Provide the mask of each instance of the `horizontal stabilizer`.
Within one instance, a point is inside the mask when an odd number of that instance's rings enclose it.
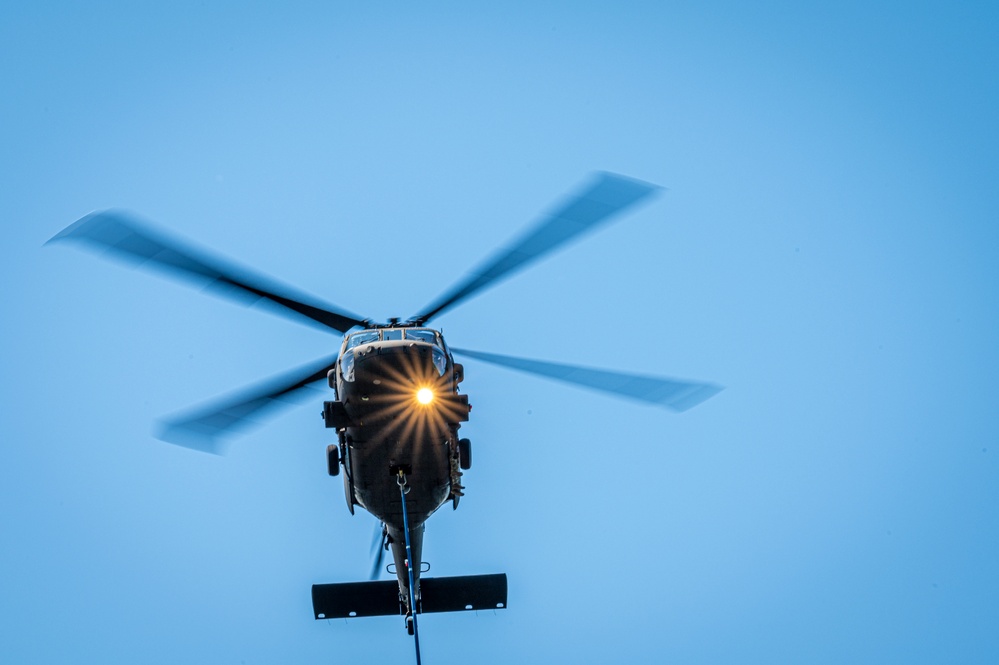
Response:
[[[421,612],[426,613],[471,610],[481,610],[505,608],[507,603],[507,579],[505,574],[429,578],[422,579],[420,583],[421,597]]]
[[[396,581],[365,582],[313,585],[312,592],[315,619],[321,619],[399,615],[403,613],[399,598],[399,587]],[[505,574],[434,578],[424,578],[420,580],[421,597],[420,612],[424,613],[505,608],[507,603],[507,582]]]
[[[377,581],[331,584],[313,584],[312,594],[315,619],[323,619],[374,616],[401,615],[398,583],[392,579],[388,581]]]

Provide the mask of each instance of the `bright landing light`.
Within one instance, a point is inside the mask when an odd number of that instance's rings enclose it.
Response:
[[[432,401],[434,396],[432,390],[428,388],[422,388],[417,391],[416,395],[417,401],[421,404],[428,404]]]

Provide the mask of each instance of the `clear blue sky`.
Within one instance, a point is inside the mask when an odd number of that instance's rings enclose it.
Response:
[[[428,616],[421,622],[425,662],[574,663],[990,663],[999,661],[999,412],[995,379],[999,372],[999,13],[988,3],[766,3],[556,2],[468,7],[468,3],[31,3],[0,9],[0,210],[7,238],[0,246],[3,310],[0,505],[0,660],[12,663],[276,663],[412,662],[412,646],[397,618],[316,623],[311,617],[310,584],[365,578],[373,518],[346,513],[340,481],[326,477],[320,391],[233,443],[227,457],[213,457],[159,442],[151,434],[159,418],[332,352],[339,338],[63,246],[41,247],[57,231],[92,210],[117,207],[364,316],[410,316],[596,169],[621,172],[669,188],[651,204],[436,321],[454,346],[719,383],[727,390],[680,416],[467,361],[475,461],[459,511],[443,510],[428,523],[426,553],[436,575],[508,572],[510,608],[496,613]]]

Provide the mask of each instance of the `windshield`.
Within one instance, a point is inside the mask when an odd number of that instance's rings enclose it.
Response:
[[[376,329],[372,331],[364,331],[352,334],[348,339],[347,345],[347,349],[351,349],[362,344],[365,344],[378,341],[380,334]]]
[[[420,341],[441,346],[436,340],[436,335],[435,331],[428,329],[406,329],[406,339]]]
[[[379,341],[402,340],[408,340],[422,342],[434,345],[443,349],[443,344],[436,330],[425,328],[388,328],[381,330],[367,330],[354,333],[348,336],[346,349],[350,350],[360,345]]]

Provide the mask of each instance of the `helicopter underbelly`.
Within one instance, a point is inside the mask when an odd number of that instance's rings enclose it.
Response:
[[[436,437],[417,437],[403,438],[383,435],[381,431],[365,432],[366,428],[350,428],[348,432],[355,500],[364,508],[386,524],[401,528],[403,523],[400,493],[396,474],[392,471],[403,467],[410,490],[406,495],[410,529],[419,526],[448,499],[450,492],[450,445]],[[367,434],[374,434],[372,438],[361,438]]]
[[[384,343],[368,345],[354,356],[354,381],[340,381],[338,392],[352,423],[346,430],[355,501],[389,526],[402,527],[402,507],[397,479],[399,469],[403,470],[410,489],[406,496],[410,528],[418,527],[451,496],[451,458],[455,455],[458,423],[452,421],[454,388],[433,365],[433,347],[426,343]],[[430,402],[422,405],[416,398],[418,388],[430,388],[436,397]]]

